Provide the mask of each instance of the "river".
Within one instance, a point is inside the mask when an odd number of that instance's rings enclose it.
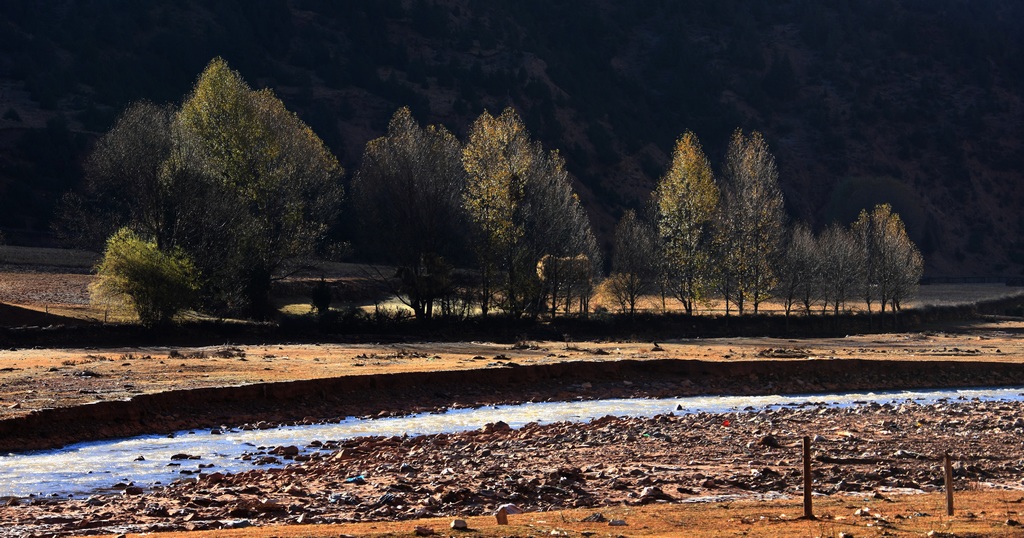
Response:
[[[262,430],[233,430],[216,433],[202,430],[179,432],[170,436],[143,436],[124,439],[80,443],[59,449],[0,456],[0,498],[37,496],[78,497],[110,492],[127,484],[150,488],[212,472],[234,473],[254,468],[257,459],[273,457],[278,462],[259,465],[265,467],[281,466],[291,461],[267,453],[277,446],[297,446],[305,456],[321,449],[313,441],[341,441],[361,436],[419,435],[473,430],[501,420],[515,428],[533,422],[544,424],[563,421],[582,422],[608,415],[646,417],[662,414],[751,412],[759,410],[812,405],[847,407],[856,405],[898,403],[909,401],[925,404],[946,400],[1024,401],[1023,387],[828,394],[749,396],[704,396],[658,399],[617,399],[532,403],[451,410],[447,412],[384,418],[350,418],[334,423],[280,427]],[[190,459],[171,459],[177,455],[189,455]]]

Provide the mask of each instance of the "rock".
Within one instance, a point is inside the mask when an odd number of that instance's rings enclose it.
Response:
[[[838,536],[840,537],[838,538],[854,538],[854,536],[852,533],[844,532],[840,532]]]
[[[432,528],[423,526],[416,526],[413,533],[417,536],[432,536],[436,533]]]
[[[468,525],[466,521],[461,519],[455,519],[450,523],[450,528],[454,530],[468,530]]]
[[[596,512],[586,517],[581,520],[582,522],[595,523],[599,523],[606,522],[607,520],[602,513]]]
[[[289,495],[293,496],[304,497],[308,495],[307,491],[295,485],[291,485],[283,490],[283,493]]]
[[[123,490],[123,494],[126,495],[133,496],[137,495],[141,495],[143,492],[142,488],[135,486],[128,486]]]
[[[608,526],[627,526],[627,524],[625,520],[617,519],[613,519],[608,522]]]
[[[140,455],[141,456],[136,457],[133,461],[145,461],[145,459],[144,457]]]
[[[1007,519],[1005,523],[1006,527],[1007,526],[1013,527],[1020,526],[1020,522],[1014,519]]]
[[[499,508],[495,514],[496,524],[499,525],[508,525],[508,515],[507,511],[503,508]]]
[[[170,516],[170,515],[167,509],[161,505],[156,503],[152,503],[147,505],[143,513],[146,517],[158,517],[165,518]]]
[[[234,520],[228,520],[222,521],[222,528],[229,529],[239,529],[251,527],[253,525],[251,521],[247,519],[238,519]]]
[[[503,504],[498,507],[499,510],[504,509],[507,514],[511,515],[520,514],[524,513],[524,510],[514,504]]]
[[[279,446],[270,452],[275,455],[282,456],[289,456],[293,457],[299,454],[299,447],[292,445],[294,446]]]
[[[644,504],[660,501],[670,501],[674,500],[671,496],[665,493],[661,488],[654,486],[648,486],[642,490],[639,501]]]
[[[498,421],[494,423],[489,423],[484,426],[482,430],[485,433],[505,432],[511,430],[511,428],[508,424],[503,421]]]
[[[777,438],[770,434],[764,436],[760,439],[759,444],[771,448],[777,448],[781,447],[781,443],[779,442]]]

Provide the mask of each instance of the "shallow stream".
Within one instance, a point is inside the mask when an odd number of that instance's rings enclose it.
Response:
[[[281,427],[264,430],[227,431],[216,434],[202,430],[178,432],[172,436],[143,436],[125,439],[81,443],[58,449],[0,456],[0,498],[37,496],[78,497],[111,491],[118,484],[131,484],[147,488],[212,472],[234,473],[254,468],[256,461],[278,446],[296,446],[306,455],[320,449],[307,446],[313,441],[341,441],[361,436],[419,435],[473,430],[501,420],[515,429],[533,421],[542,424],[565,421],[583,422],[608,415],[646,417],[670,413],[722,413],[814,405],[846,407],[871,403],[898,403],[910,400],[920,404],[949,400],[1024,401],[1024,387],[995,388],[801,395],[737,396],[704,396],[658,399],[614,399],[566,402],[550,402],[451,410],[444,413],[373,419],[350,418],[336,423]],[[280,466],[291,462],[278,456],[270,456],[280,461],[259,467]],[[189,455],[194,459],[171,459],[176,455]]]

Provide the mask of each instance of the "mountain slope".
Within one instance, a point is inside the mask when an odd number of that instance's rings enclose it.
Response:
[[[1024,217],[1020,217],[1024,135],[1024,5],[1010,0],[874,0],[827,2],[796,0],[754,4],[733,0],[629,2],[415,0],[374,2],[228,1],[209,4],[192,0],[156,5],[125,1],[4,3],[0,20],[0,224],[12,239],[39,241],[23,230],[47,231],[54,198],[80,181],[79,162],[91,143],[133,99],[180,100],[209,59],[220,54],[255,86],[269,86],[325,140],[350,171],[356,167],[366,141],[382,134],[393,110],[407,104],[420,122],[442,123],[461,136],[480,110],[516,106],[534,136],[563,153],[596,227],[606,239],[623,209],[643,205],[665,164],[673,139],[689,128],[698,134],[714,164],[720,165],[729,134],[737,127],[762,130],[776,155],[790,216],[820,226],[832,220],[851,221],[861,207],[882,201],[892,202],[926,255],[928,275],[1020,275],[1024,266]]]

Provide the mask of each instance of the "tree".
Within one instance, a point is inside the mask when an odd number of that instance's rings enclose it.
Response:
[[[108,133],[99,139],[85,164],[85,183],[82,195],[68,194],[61,203],[61,231],[75,244],[89,248],[102,248],[109,237],[121,227],[130,224],[147,236],[155,238],[157,245],[167,245],[166,231],[172,227],[166,221],[169,211],[171,186],[168,184],[164,166],[172,151],[174,145],[171,126],[174,122],[175,111],[173,107],[156,105],[147,101],[141,101],[128,106]]]
[[[781,262],[778,295],[784,300],[785,316],[789,316],[794,306],[802,304],[806,315],[810,315],[812,305],[819,296],[821,283],[820,273],[823,261],[817,238],[806,224],[801,223],[791,229]]]
[[[864,250],[849,229],[834,223],[821,234],[819,241],[821,292],[824,305],[832,304],[833,312],[836,317],[851,298],[855,297],[864,279]]]
[[[641,221],[633,210],[628,210],[616,226],[614,237],[612,263],[612,272],[609,278],[608,286],[622,313],[627,313],[631,316],[635,315],[637,304],[641,297],[651,291],[658,273],[656,256],[655,233],[651,226]]]
[[[152,240],[165,253],[178,248],[189,255],[201,276],[201,298],[206,307],[221,312],[263,317],[270,313],[269,291],[272,280],[284,270],[286,263],[313,252],[340,205],[342,168],[316,135],[268,90],[253,91],[223,59],[214,58],[199,77],[181,108],[141,102],[131,105],[98,144],[87,165],[87,183],[83,197],[66,197],[65,229],[76,225],[102,238],[125,226]]]
[[[183,246],[189,251],[198,246],[219,249],[226,253],[224,271],[203,271],[220,276],[214,284],[229,307],[256,317],[265,317],[270,311],[268,295],[272,279],[286,261],[311,253],[323,236],[340,203],[342,168],[320,139],[268,89],[253,91],[223,59],[215,58],[201,74],[176,117],[199,150],[203,172],[216,189],[241,211],[236,218],[223,221],[221,226],[194,231],[199,235]],[[219,269],[204,264],[203,270]],[[196,260],[205,260],[200,255],[194,254]]]
[[[724,287],[730,290],[741,316],[747,301],[752,302],[754,314],[758,312],[759,304],[770,296],[777,279],[777,264],[785,225],[784,202],[774,158],[770,152],[762,135],[756,130],[748,137],[738,128],[733,134],[727,151],[723,202],[719,228],[720,262],[730,283]]]
[[[544,255],[566,258],[585,255],[594,269],[600,266],[600,258],[587,216],[574,193],[562,158],[556,151],[546,152],[540,144],[531,139],[517,113],[510,107],[496,118],[485,111],[472,125],[463,152],[463,164],[468,175],[463,202],[475,232],[475,245],[482,277],[481,308],[486,316],[495,297],[505,312],[515,317],[528,313],[535,315],[540,312],[546,289],[552,283],[542,281],[537,270],[538,264]],[[556,291],[551,295],[555,304],[559,295]]]
[[[413,118],[408,108],[401,108],[393,115],[386,136],[369,141],[364,152],[362,163],[353,180],[352,189],[353,208],[360,224],[360,248],[370,256],[396,265],[400,284],[400,295],[419,319],[429,319],[433,314],[435,301],[447,291],[452,266],[449,260],[461,260],[467,248],[466,215],[462,204],[467,174],[462,164],[460,143],[444,127],[432,126],[421,128]]]
[[[90,288],[95,303],[113,299],[134,309],[141,323],[147,327],[170,323],[178,313],[191,305],[197,288],[195,267],[179,248],[167,253],[160,250],[155,242],[144,240],[127,228],[122,228],[109,238],[101,261],[97,267],[98,279]]]
[[[711,223],[719,201],[719,191],[714,179],[710,165],[695,134],[688,130],[676,143],[669,168],[659,182],[655,192],[658,227],[667,270],[666,281],[671,292],[683,305],[687,315],[692,315],[695,304],[706,297],[713,274],[710,244]]]
[[[891,206],[887,204],[875,205],[872,211],[862,210],[857,220],[853,225],[854,232],[865,252],[867,273],[863,285],[863,292],[868,301],[869,310],[872,297],[879,299],[883,316],[887,305],[892,309],[894,320],[903,300],[916,293],[923,270],[923,259],[919,251],[907,234],[904,224],[898,214],[892,212]]]

